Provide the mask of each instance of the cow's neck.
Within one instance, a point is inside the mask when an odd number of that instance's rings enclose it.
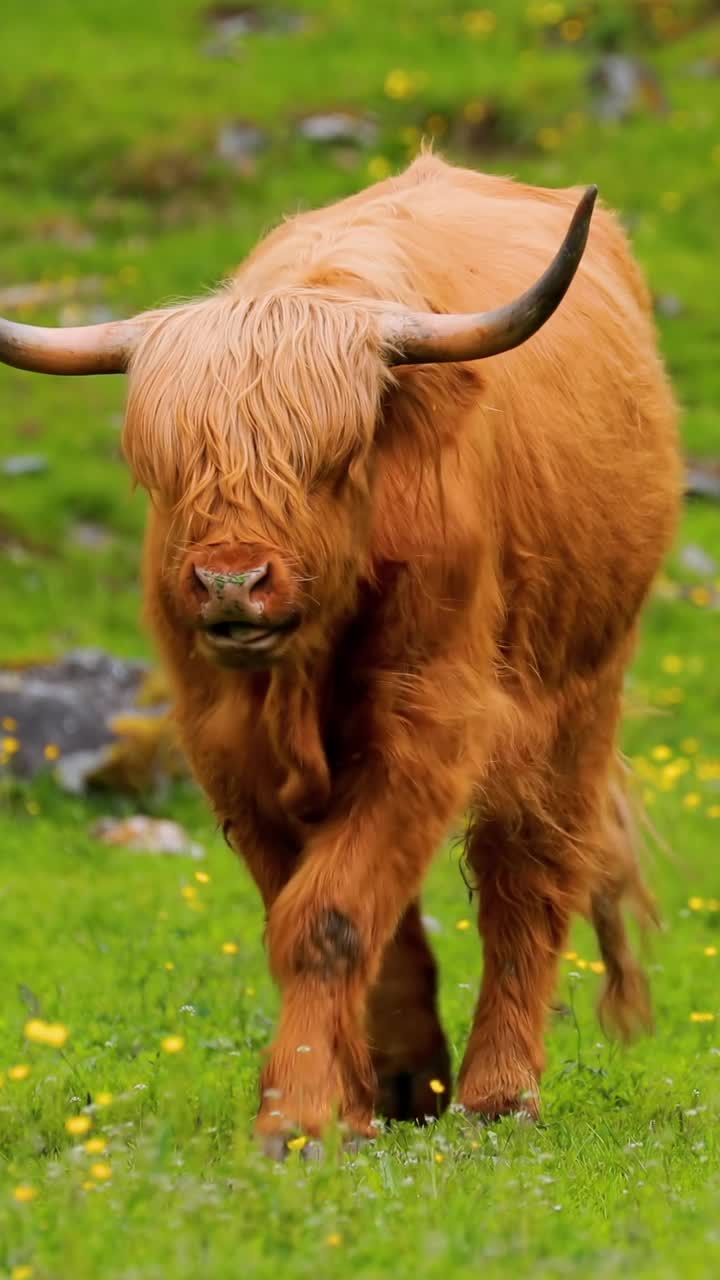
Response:
[[[289,817],[310,822],[326,813],[330,796],[330,772],[323,740],[322,721],[322,703],[325,680],[315,664],[312,669],[302,666],[280,667],[272,675],[265,700],[264,715],[265,725],[273,751],[281,770],[287,774],[279,790],[278,799],[280,806]]]

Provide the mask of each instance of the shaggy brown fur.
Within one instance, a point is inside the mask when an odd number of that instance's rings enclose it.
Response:
[[[561,241],[578,196],[467,172],[425,155],[405,173],[326,210],[300,215],[274,230],[218,295],[153,317],[132,363],[124,446],[134,473],[154,498],[144,563],[147,614],[175,686],[178,720],[188,757],[231,841],[246,861],[265,902],[270,963],[283,992],[280,1027],[263,1072],[258,1131],[270,1140],[297,1128],[319,1135],[336,1112],[353,1132],[368,1134],[378,1097],[389,1114],[422,1116],[433,1104],[429,1078],[449,1079],[447,1052],[435,1005],[435,969],[416,906],[426,870],[454,819],[472,807],[466,857],[477,886],[485,959],[483,984],[459,1081],[459,1101],[485,1116],[537,1105],[545,1016],[572,912],[592,914],[609,971],[602,1017],[625,1032],[650,1018],[644,982],[627,945],[619,904],[627,892],[644,900],[614,766],[621,687],[642,603],[673,531],[679,492],[675,407],[655,346],[648,294],[613,215],[597,211],[581,268],[558,312],[524,347],[481,363],[389,370],[376,320],[389,303],[440,312],[477,311],[509,301],[537,279]],[[191,567],[211,555],[231,573],[256,563],[258,546],[283,571],[282,607],[298,609],[303,621],[274,667],[257,671],[223,670],[197,648]]]

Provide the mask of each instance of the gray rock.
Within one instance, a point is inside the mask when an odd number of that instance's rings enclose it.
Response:
[[[0,720],[10,720],[18,726],[11,731],[20,746],[10,757],[8,764],[15,776],[29,779],[55,765],[55,760],[47,758],[45,747],[58,748],[57,764],[70,757],[63,767],[70,790],[77,785],[83,767],[90,765],[90,755],[95,757],[116,740],[108,722],[121,713],[139,714],[135,704],[139,688],[149,668],[145,663],[117,659],[99,650],[79,649],[69,653],[57,663],[36,665],[18,669],[0,668]],[[151,708],[141,714],[159,715],[167,708]],[[71,758],[84,753],[84,760]]]
[[[259,34],[294,34],[304,29],[308,23],[307,16],[280,9],[267,9],[252,5],[220,5],[215,6],[207,12],[206,18],[212,37],[205,49],[207,55],[213,57],[232,56],[233,52],[249,37]]]
[[[686,308],[684,303],[675,294],[661,294],[654,297],[654,308],[657,314],[670,319],[675,319],[685,314]]]
[[[309,114],[298,122],[298,131],[306,140],[326,144],[353,144],[365,146],[374,144],[378,137],[378,125],[370,118],[340,111]]]
[[[70,541],[76,545],[91,550],[102,550],[112,543],[112,537],[107,529],[100,525],[91,521],[80,521],[73,526],[69,535]]]
[[[690,460],[686,472],[686,495],[693,497],[700,497],[720,501],[720,463],[706,463]]]
[[[100,818],[90,829],[90,833],[102,843],[123,848],[133,853],[156,854],[165,854],[202,859],[205,855],[204,847],[190,839],[186,831],[177,822],[167,819],[159,819],[138,814],[127,818],[116,819],[111,817]],[[186,1005],[181,1011],[195,1012],[192,1006]]]
[[[681,549],[680,560],[684,567],[700,577],[708,577],[718,573],[718,564],[712,556],[697,544],[688,544]]]
[[[219,158],[232,167],[243,169],[269,146],[269,134],[259,126],[249,121],[235,121],[226,123],[219,132],[216,145],[216,151]]]
[[[609,121],[623,121],[641,108],[657,114],[668,114],[669,104],[658,76],[652,68],[624,54],[606,54],[592,68],[588,77],[588,84],[593,96],[593,110],[598,119]]]
[[[28,455],[15,455],[4,460],[0,467],[2,474],[9,477],[21,476],[45,472],[48,468],[48,462],[45,456],[36,454]]]

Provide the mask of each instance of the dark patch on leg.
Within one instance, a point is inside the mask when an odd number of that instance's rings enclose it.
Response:
[[[362,948],[356,927],[348,917],[332,908],[320,913],[312,923],[307,942],[302,945],[298,957],[297,966],[298,972],[314,974],[326,980],[349,976],[359,965],[362,955]]]

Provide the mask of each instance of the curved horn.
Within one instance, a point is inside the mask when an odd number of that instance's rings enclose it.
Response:
[[[562,300],[574,276],[586,246],[590,222],[597,194],[597,186],[587,188],[576,209],[564,240],[554,260],[536,283],[513,302],[487,312],[472,314],[440,314],[417,312],[389,313],[382,320],[382,338],[391,350],[390,363],[394,365],[421,363],[470,361],[502,353],[524,343],[548,320]]]
[[[0,318],[0,362],[28,371],[62,375],[80,375],[124,372],[143,329],[142,323],[138,318],[78,327],[60,328],[49,328],[18,323]]]

